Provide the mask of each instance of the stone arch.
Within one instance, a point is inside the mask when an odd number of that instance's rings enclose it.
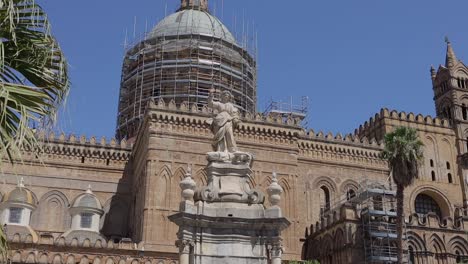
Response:
[[[38,263],[42,264],[46,264],[49,263],[48,260],[49,258],[47,254],[46,253],[42,253],[38,259]]]
[[[185,169],[181,167],[179,167],[175,172],[171,180],[170,197],[170,207],[173,211],[177,211],[179,209],[179,205],[182,200],[181,195],[181,190],[179,184],[185,177],[186,173]]]
[[[432,186],[428,185],[424,185],[419,187],[412,192],[410,196],[410,206],[411,212],[416,212],[415,205],[415,200],[418,194],[424,194],[429,196],[436,201],[440,208],[441,209],[442,217],[443,218],[453,215],[452,208],[450,201],[447,197],[447,196],[437,189]]]
[[[422,171],[420,172],[424,174],[419,176],[423,179],[432,180],[433,175],[437,178],[437,168],[434,163],[436,163],[438,158],[437,155],[438,151],[437,142],[435,138],[431,135],[427,133],[423,139],[425,147],[424,148],[424,154],[425,158],[424,165],[424,170],[420,170]]]
[[[11,261],[14,263],[19,263],[23,262],[22,260],[22,256],[20,251],[17,251],[13,254],[12,255]]]
[[[32,252],[30,252],[27,256],[25,260],[25,263],[31,264],[36,263],[36,257],[34,253]]]
[[[200,168],[202,169],[197,170],[195,174],[194,175],[194,179],[198,187],[199,186],[206,186],[208,182],[208,178],[207,174],[205,170],[205,168]]]
[[[320,188],[321,186],[325,186],[330,189],[331,192],[336,193],[337,189],[338,189],[335,182],[329,177],[318,177],[313,183],[313,188]]]
[[[430,246],[430,250],[434,250],[433,254],[434,253],[446,253],[446,248],[444,243],[442,239],[436,234],[432,234],[429,240]]]
[[[61,264],[63,263],[62,256],[60,254],[56,254],[56,256],[55,254],[52,260],[52,264]]]
[[[101,264],[101,258],[100,257],[96,257],[94,258],[92,263],[95,264]]]
[[[119,238],[128,237],[128,232],[127,228],[128,224],[129,206],[129,202],[125,196],[115,195],[108,199],[103,207],[104,213],[100,221],[100,229],[103,234],[110,238]]]
[[[356,195],[359,187],[359,185],[356,181],[352,180],[345,180],[340,186],[340,191],[341,195],[340,200],[348,199],[348,200]]]
[[[280,206],[282,210],[284,216],[290,219],[294,219],[294,204],[291,185],[289,183],[287,179],[283,178],[281,178],[278,183],[282,188],[283,192],[281,196]],[[290,249],[293,248],[293,232],[292,228],[289,228],[284,231],[285,242],[285,246]]]
[[[455,160],[454,150],[455,146],[445,137],[440,140],[439,158],[441,159],[440,161],[444,164],[443,171],[444,172],[441,178],[442,178],[444,182],[450,182],[448,178],[448,174],[449,172],[452,176],[456,173],[452,169]],[[457,183],[458,181],[457,177],[452,177],[452,179],[453,183]],[[449,167],[451,168],[447,168],[446,164],[452,165]]]
[[[47,231],[64,232],[70,227],[71,223],[71,217],[68,211],[70,205],[68,200],[66,196],[61,192],[57,190],[52,190],[43,195],[39,201],[38,207],[34,211],[31,216],[31,225],[34,229],[43,231]]]
[[[408,243],[409,246],[412,246],[415,252],[425,252],[426,250],[426,248],[424,240],[416,233],[411,231],[407,231]]]
[[[89,264],[90,262],[87,256],[85,255],[83,256],[82,256],[79,262],[79,264]]]
[[[106,260],[105,264],[114,264],[115,262],[113,258],[112,257],[108,257]]]
[[[169,204],[168,203],[169,201],[168,196],[170,193],[171,181],[171,177],[172,173],[168,166],[164,166],[156,176],[154,180],[155,184],[154,185],[156,190],[151,194],[154,198],[155,203],[154,206],[159,207],[167,208]]]
[[[461,255],[466,256],[468,256],[468,244],[467,240],[460,236],[456,236],[451,239],[450,239],[448,243],[448,247],[450,251],[449,253],[455,254],[457,250]]]
[[[316,179],[312,187],[314,188],[315,198],[316,199],[320,202],[319,207],[320,214],[330,209],[332,204],[336,197],[337,189],[337,187],[335,183],[328,177],[321,177],[317,179]]]

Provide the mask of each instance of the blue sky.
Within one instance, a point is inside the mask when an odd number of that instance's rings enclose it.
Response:
[[[383,107],[411,112],[434,115],[434,104],[429,69],[431,64],[437,66],[445,61],[445,35],[451,39],[459,59],[468,62],[468,30],[466,16],[468,9],[468,0],[417,0],[413,1],[403,0],[382,1],[370,0],[329,0],[325,1],[305,0],[210,0],[212,12],[222,19],[231,30],[240,34],[243,21],[250,26],[254,24],[258,32],[259,59],[258,84],[259,107],[263,108],[267,99],[288,100],[291,96],[297,100],[302,96],[310,96],[309,127],[318,130],[346,133],[351,132]],[[91,0],[72,1],[38,0],[48,13],[55,33],[69,61],[73,86],[65,108],[57,125],[57,130],[78,135],[114,137],[121,69],[126,31],[129,38],[140,36],[165,16],[177,10],[180,0]],[[132,33],[136,20],[136,33]]]

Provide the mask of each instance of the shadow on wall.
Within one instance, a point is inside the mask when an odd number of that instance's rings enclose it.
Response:
[[[119,181],[115,195],[110,198],[105,204],[103,208],[105,214],[101,217],[100,228],[100,232],[108,238],[117,242],[125,238],[131,237],[128,219],[129,219],[131,194],[130,195],[131,177],[128,169],[130,164],[127,164],[123,176]]]

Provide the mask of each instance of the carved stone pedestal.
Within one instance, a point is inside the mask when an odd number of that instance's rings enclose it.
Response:
[[[180,264],[265,264],[269,263],[280,264],[282,251],[281,242],[281,231],[288,227],[290,223],[287,219],[282,217],[278,204],[282,190],[275,179],[269,189],[269,197],[273,207],[266,209],[263,204],[264,195],[260,192],[250,188],[248,183],[251,173],[252,154],[246,153],[226,153],[214,152],[208,154],[208,164],[206,168],[208,176],[208,185],[197,190],[194,201],[187,195],[183,196],[185,201],[180,204],[180,212],[168,218],[179,226],[177,245],[180,253]],[[191,186],[189,183],[190,179],[186,178],[181,186]],[[182,190],[183,194],[190,193],[186,190]]]

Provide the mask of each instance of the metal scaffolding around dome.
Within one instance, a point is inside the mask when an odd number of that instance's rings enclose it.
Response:
[[[182,7],[179,11],[165,18],[150,32],[141,40],[127,50],[124,58],[120,92],[116,135],[117,139],[130,138],[135,136],[149,100],[158,100],[172,101],[176,104],[186,103],[195,104],[200,108],[206,105],[209,91],[214,89],[218,94],[222,91],[229,90],[233,95],[236,106],[244,113],[256,113],[257,91],[256,39],[252,39],[253,45],[249,45],[248,41],[249,37],[243,36],[242,45],[237,44],[235,38],[221,22],[207,11]]]

